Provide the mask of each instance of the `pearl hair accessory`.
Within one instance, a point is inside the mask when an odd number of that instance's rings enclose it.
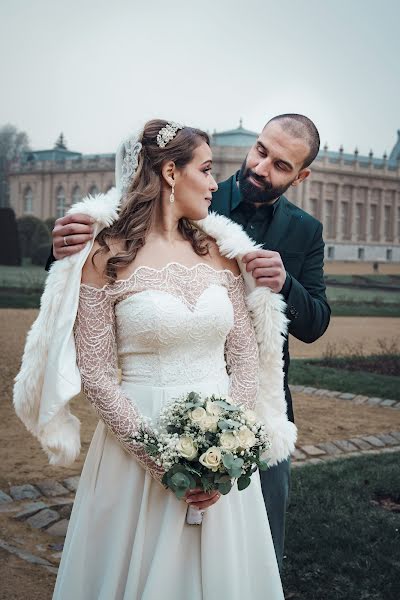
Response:
[[[164,148],[168,142],[172,140],[176,136],[178,129],[183,129],[183,125],[181,125],[175,122],[170,122],[158,132],[157,139],[157,144],[160,148]]]

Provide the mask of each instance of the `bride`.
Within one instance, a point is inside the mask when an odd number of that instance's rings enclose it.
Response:
[[[251,275],[240,272],[241,257],[255,246],[239,226],[218,215],[207,215],[216,184],[211,173],[212,156],[206,132],[161,120],[151,120],[138,138],[123,143],[116,157],[117,188],[106,194],[84,200],[71,210],[92,216],[97,239],[78,255],[56,262],[50,271],[38,318],[29,333],[20,373],[15,380],[14,403],[18,415],[41,442],[52,464],[70,464],[79,453],[79,422],[68,409],[68,402],[82,387],[100,417],[81,476],[53,596],[55,600],[155,600],[161,597],[170,600],[283,600],[282,588],[258,474],[244,492],[234,488],[227,496],[192,489],[181,502],[160,484],[163,472],[132,439],[140,414],[150,417],[155,424],[163,404],[187,392],[229,394],[234,401],[255,409],[264,419],[272,441],[270,464],[286,459],[295,442],[295,427],[287,421],[283,396],[282,343],[285,321],[282,299],[265,288],[255,289]],[[202,525],[198,527],[185,523],[188,505],[205,511]]]

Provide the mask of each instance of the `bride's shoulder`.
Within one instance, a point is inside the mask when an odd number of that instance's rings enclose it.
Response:
[[[96,239],[90,253],[87,258],[82,270],[81,283],[91,286],[100,288],[108,284],[108,280],[105,272],[107,262],[110,258],[122,250],[122,243],[113,241],[112,243],[108,241],[108,247],[101,245]]]
[[[229,270],[236,276],[240,274],[240,270],[236,259],[231,259],[226,257],[221,254],[218,246],[216,242],[213,238],[209,237],[208,240],[209,254],[211,261],[212,266],[217,269],[224,270]]]

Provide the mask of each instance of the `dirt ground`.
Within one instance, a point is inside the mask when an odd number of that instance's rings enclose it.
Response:
[[[48,478],[63,478],[80,473],[87,450],[97,423],[97,417],[90,405],[81,395],[73,401],[71,408],[73,413],[77,415],[82,425],[81,433],[82,447],[81,457],[72,467],[59,469],[50,466],[39,444],[26,430],[15,414],[12,405],[12,392],[13,380],[19,368],[26,332],[37,314],[37,310],[25,310],[3,309],[0,313],[0,437],[2,441],[0,461],[0,488],[7,488],[11,484],[35,482]],[[296,418],[299,430],[299,443],[312,443],[329,439],[338,439],[364,433],[386,432],[400,425],[400,414],[384,409],[370,407],[360,408],[338,401],[298,395],[295,400]],[[400,319],[384,318],[370,318],[336,317],[324,337],[312,345],[307,345],[291,339],[291,356],[320,356],[328,343],[337,343],[342,347],[346,340],[350,343],[360,341],[371,351],[377,348],[377,338],[390,338],[399,333]]]
[[[325,261],[324,268],[325,273],[329,275],[357,275],[374,274],[373,266],[374,262],[344,261]],[[400,275],[400,263],[379,263],[378,273],[381,274],[394,275]]]
[[[290,353],[292,358],[308,358],[321,357],[333,345],[342,353],[347,353],[355,348],[362,348],[365,354],[376,353],[379,349],[378,341],[383,340],[388,344],[400,338],[400,318],[384,317],[352,317],[332,317],[328,328],[324,335],[318,340],[311,344],[306,344],[290,336],[289,347],[290,345]]]
[[[35,483],[47,478],[61,479],[80,473],[87,450],[97,422],[97,418],[87,401],[81,396],[75,399],[71,408],[81,421],[82,450],[80,459],[71,468],[54,468],[49,466],[45,455],[36,441],[26,430],[15,414],[12,405],[12,393],[13,379],[18,371],[26,332],[37,314],[37,310],[22,310],[2,309],[0,313],[0,436],[1,442],[0,465],[0,488],[7,492],[9,485],[24,483]],[[296,395],[294,402],[296,419],[299,431],[299,445],[338,439],[344,439],[360,434],[387,432],[400,429],[400,412],[381,408],[356,406],[344,401],[300,395]],[[383,337],[389,339],[399,333],[400,319],[338,317],[333,319],[329,331],[320,341],[308,346],[291,339],[292,356],[319,356],[328,342],[361,341],[372,351],[377,348],[377,339]],[[0,600],[26,600],[46,600],[51,597],[55,576],[42,568],[30,565],[0,549]],[[22,523],[13,521],[7,513],[0,515],[0,537],[15,545],[24,544],[32,553],[49,557],[48,545],[56,540],[44,532],[32,532]]]

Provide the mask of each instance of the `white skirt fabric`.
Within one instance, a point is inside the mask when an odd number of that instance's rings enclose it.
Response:
[[[90,446],[81,477],[72,513],[53,597],[53,600],[200,600],[284,600],[283,592],[258,474],[254,474],[250,487],[239,493],[236,487],[206,511],[201,527],[186,524],[187,503],[179,500],[150,476],[119,444],[103,423],[99,422]],[[161,408],[166,402],[195,388],[159,388],[122,383],[125,393],[134,400],[142,413],[152,417],[156,421]],[[199,393],[227,393],[227,380],[195,387]]]

